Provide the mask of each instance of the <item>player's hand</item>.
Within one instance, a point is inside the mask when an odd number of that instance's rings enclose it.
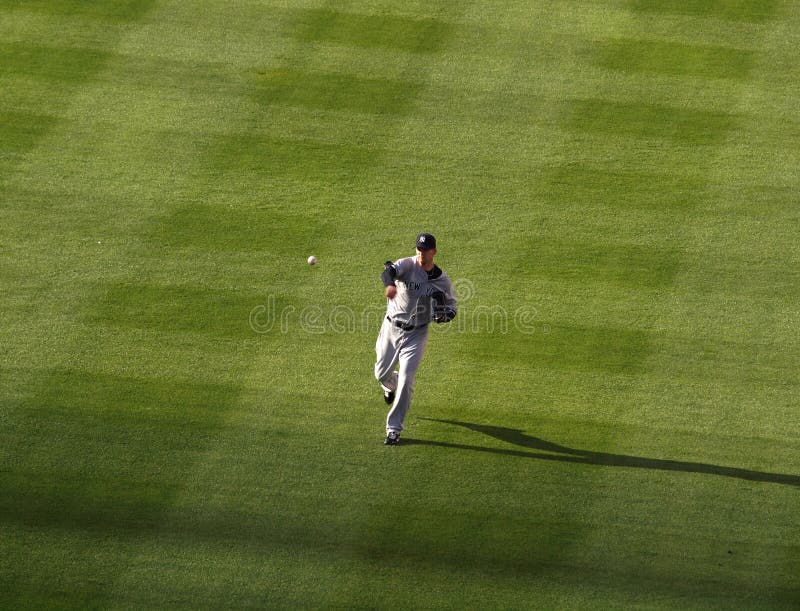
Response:
[[[386,286],[385,291],[385,295],[389,300],[394,299],[397,293],[397,289],[396,286],[388,285],[390,286]]]
[[[446,307],[442,308],[436,308],[434,312],[434,322],[441,324],[449,322],[455,317],[456,313],[453,309]]]

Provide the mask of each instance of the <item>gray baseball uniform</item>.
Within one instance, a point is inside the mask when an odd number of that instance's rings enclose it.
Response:
[[[387,315],[383,321],[376,345],[375,377],[379,380],[385,393],[395,393],[394,401],[387,417],[386,428],[387,434],[391,432],[400,433],[412,396],[416,371],[422,359],[428,338],[428,325],[431,321],[448,322],[456,315],[456,301],[451,280],[436,264],[429,273],[417,264],[414,257],[407,257],[386,266],[394,269],[393,275],[397,292],[396,296],[387,302]],[[399,371],[394,370],[399,362]]]

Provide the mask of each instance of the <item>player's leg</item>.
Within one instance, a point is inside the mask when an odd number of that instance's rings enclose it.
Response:
[[[385,394],[393,393],[396,391],[398,383],[398,375],[395,369],[399,356],[399,351],[396,343],[394,340],[394,333],[391,324],[388,320],[384,319],[376,344],[376,362],[374,370],[376,379],[380,382]]]
[[[402,431],[405,418],[412,398],[416,373],[423,356],[426,347],[428,336],[428,328],[424,327],[413,332],[409,336],[405,337],[399,353],[399,361],[400,365],[397,383],[397,389],[394,403],[387,417],[387,433],[392,432],[398,433]]]

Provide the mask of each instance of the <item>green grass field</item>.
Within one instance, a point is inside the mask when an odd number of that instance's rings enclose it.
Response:
[[[800,277],[800,114],[800,2],[793,0],[572,0],[531,2],[78,0],[0,1],[0,608],[276,608],[797,609],[800,605]],[[384,259],[410,255],[420,230],[438,236],[440,264],[456,282],[461,312],[449,328],[433,328],[401,447],[383,447],[384,404],[372,373],[375,339],[384,304],[379,276]]]

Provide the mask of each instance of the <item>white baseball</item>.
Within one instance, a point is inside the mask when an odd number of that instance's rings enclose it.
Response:
[[[307,261],[309,265],[315,265],[317,262],[317,258],[313,255],[312,255],[308,257]]]

